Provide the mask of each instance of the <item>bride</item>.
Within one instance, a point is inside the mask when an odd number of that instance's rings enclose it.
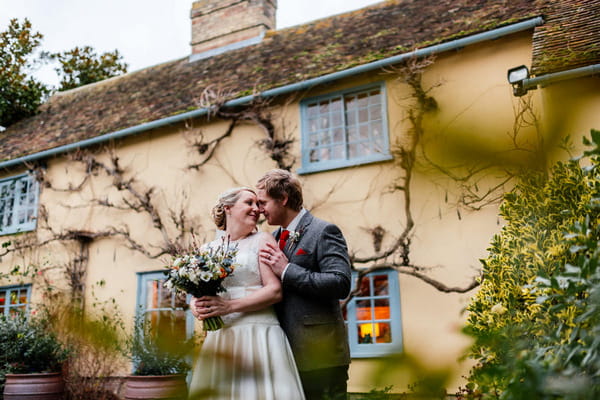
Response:
[[[217,228],[221,229],[238,248],[234,273],[222,282],[227,291],[217,296],[208,296],[192,299],[190,306],[194,316],[201,320],[208,317],[221,316],[226,326],[216,331],[208,331],[193,372],[190,387],[190,398],[244,400],[304,399],[301,383],[289,344],[271,305],[282,299],[281,283],[268,266],[258,263],[258,251],[267,242],[275,243],[273,236],[264,232],[257,232],[256,225],[260,214],[256,194],[252,189],[242,187],[229,190],[219,196],[218,202],[211,212]],[[207,244],[207,246],[219,246],[221,238]]]

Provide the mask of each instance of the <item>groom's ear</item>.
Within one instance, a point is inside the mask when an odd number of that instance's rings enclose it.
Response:
[[[283,194],[283,198],[281,200],[281,205],[285,207],[287,205],[288,201],[288,196],[287,194]]]

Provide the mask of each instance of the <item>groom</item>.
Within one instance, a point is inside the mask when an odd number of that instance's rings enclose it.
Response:
[[[267,244],[259,253],[260,260],[269,266],[282,281],[283,300],[275,306],[280,323],[290,342],[300,375],[307,400],[336,399],[346,399],[348,371],[350,360],[347,332],[338,302],[349,294],[351,283],[351,274],[346,242],[338,227],[313,216],[303,206],[302,189],[299,180],[286,170],[275,169],[266,173],[257,183],[259,208],[269,224],[281,226],[274,234],[279,246]]]

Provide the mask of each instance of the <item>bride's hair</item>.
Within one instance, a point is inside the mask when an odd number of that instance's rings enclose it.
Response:
[[[237,201],[240,197],[243,191],[248,191],[256,195],[256,192],[252,188],[246,187],[239,187],[230,189],[219,195],[217,203],[213,208],[211,212],[212,217],[214,222],[218,229],[225,230],[226,228],[226,206],[233,206]]]

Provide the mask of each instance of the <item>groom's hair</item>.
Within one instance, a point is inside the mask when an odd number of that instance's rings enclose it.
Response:
[[[258,182],[256,187],[260,190],[264,190],[272,198],[278,200],[282,200],[286,194],[288,198],[287,207],[295,211],[300,211],[303,204],[303,200],[302,187],[299,180],[292,174],[289,171],[281,169],[275,169],[268,171]]]

